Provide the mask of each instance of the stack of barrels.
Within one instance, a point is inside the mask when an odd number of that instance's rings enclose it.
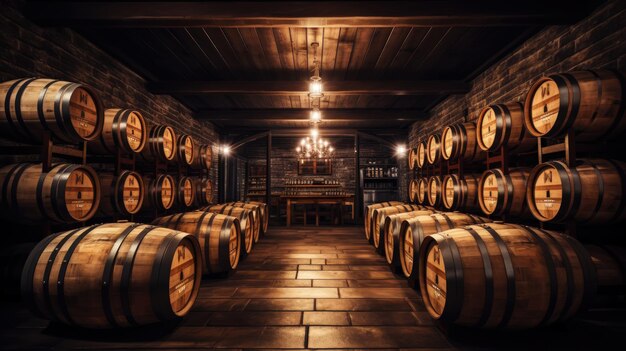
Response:
[[[213,203],[213,187],[209,174],[212,164],[212,146],[198,143],[188,134],[178,132],[169,126],[149,123],[141,111],[131,108],[106,108],[94,90],[83,84],[49,79],[27,78],[0,83],[0,132],[0,136],[18,142],[50,147],[55,157],[52,162],[43,157],[39,163],[16,163],[0,165],[0,215],[4,220],[20,224],[42,224],[74,229],[47,236],[37,244],[23,244],[2,253],[1,277],[12,279],[21,274],[20,292],[22,300],[37,314],[51,320],[87,328],[111,328],[143,325],[182,317],[191,309],[198,293],[202,275],[227,274],[236,268],[243,251],[242,222],[262,223],[266,207],[262,204],[231,204],[235,209],[223,215],[214,211],[188,211]],[[84,225],[93,218],[110,222],[142,214],[152,225],[129,222]],[[83,154],[83,164],[56,161],[66,156],[62,151],[71,149]],[[176,209],[184,212],[154,219],[156,215]],[[1,289],[2,295],[17,292]]]
[[[584,224],[598,228],[626,221],[626,164],[622,160],[593,158],[544,161],[540,163],[529,161],[545,152],[540,139],[567,138],[562,151],[578,142],[610,141],[622,136],[626,128],[626,84],[618,73],[607,71],[585,71],[549,75],[541,78],[531,86],[525,101],[488,105],[479,112],[476,121],[453,124],[419,142],[409,153],[409,168],[418,170],[419,175],[409,183],[409,197],[413,203],[432,206],[431,213],[419,214],[419,209],[387,215],[383,236],[386,260],[392,268],[406,277],[413,288],[420,289],[428,314],[445,323],[484,328],[527,329],[556,323],[569,319],[590,305],[597,292],[612,291],[626,296],[626,252],[623,248],[596,244],[584,246],[572,236],[536,227],[538,222],[555,223]],[[514,156],[525,166],[484,169],[486,154],[507,158]],[[498,222],[472,214],[478,212],[492,218],[504,219],[536,226]],[[455,162],[459,171],[445,174],[446,167]]]

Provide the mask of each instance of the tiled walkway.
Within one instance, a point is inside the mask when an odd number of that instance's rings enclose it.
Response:
[[[205,281],[193,310],[180,325],[122,331],[87,332],[60,326],[49,326],[47,322],[32,317],[29,312],[12,305],[3,308],[3,329],[0,335],[0,349],[23,348],[97,349],[204,349],[209,348],[232,349],[347,349],[412,349],[440,349],[472,347],[511,347],[533,348],[596,345],[600,337],[621,335],[617,331],[595,323],[575,324],[576,331],[570,327],[515,335],[499,334],[462,333],[453,341],[436,328],[424,309],[417,293],[408,288],[404,279],[391,273],[385,262],[365,240],[360,227],[322,228],[273,228],[230,278]]]

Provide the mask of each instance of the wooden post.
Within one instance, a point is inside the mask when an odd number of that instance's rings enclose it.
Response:
[[[272,139],[272,135],[271,131],[269,131],[267,137],[266,163],[266,200],[267,216],[269,217],[270,208],[271,200],[271,159]]]
[[[361,194],[360,181],[360,149],[358,132],[355,132],[354,136],[355,158],[355,189],[353,207],[358,205],[358,209],[356,217],[354,218],[355,222],[360,223],[362,218],[363,212],[363,206]]]

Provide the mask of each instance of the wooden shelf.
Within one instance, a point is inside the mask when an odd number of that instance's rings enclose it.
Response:
[[[284,185],[284,188],[334,188],[341,187],[341,184],[333,185],[325,184],[327,185]]]
[[[365,181],[370,180],[398,180],[398,177],[364,177],[364,179]]]

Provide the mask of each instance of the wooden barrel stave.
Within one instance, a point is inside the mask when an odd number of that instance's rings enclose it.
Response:
[[[261,222],[262,220],[261,233],[263,234],[267,233],[268,229],[269,219],[269,209],[266,203],[254,201],[248,201],[247,203],[255,205],[258,205],[260,208]]]
[[[177,155],[176,134],[171,127],[164,125],[153,125],[150,129],[145,147],[140,154],[142,160],[150,162],[156,161],[165,162],[170,162],[175,160]]]
[[[198,153],[196,144],[191,136],[186,134],[179,134],[176,139],[176,156],[175,158],[178,163],[183,165],[190,166],[194,163],[194,159],[196,158]]]
[[[142,209],[144,211],[163,211],[168,210],[174,206],[176,197],[176,192],[175,181],[170,175],[164,174],[160,174],[155,177],[144,175],[143,180],[146,189]]]
[[[426,142],[422,141],[418,145],[416,153],[416,161],[415,161],[418,168],[422,168],[426,165],[427,159],[427,155],[426,157],[427,151]]]
[[[98,138],[88,144],[90,151],[95,153],[117,155],[118,153],[127,154],[140,153],[145,147],[148,137],[146,123],[141,113],[138,110],[114,108],[105,110],[102,132]]]
[[[181,209],[187,209],[193,207],[195,203],[196,199],[195,200],[197,186],[194,181],[194,178],[185,176],[181,176],[178,181],[176,185],[176,189],[175,193],[176,197],[176,201]]]
[[[0,169],[0,211],[3,217],[15,221],[38,222],[44,220],[50,220],[61,223],[69,223],[89,220],[94,216],[98,209],[100,202],[101,190],[98,175],[90,166],[76,165],[64,163],[56,164],[46,173],[42,173],[42,164],[36,164],[24,163],[20,164],[8,165]]]
[[[0,114],[6,118],[0,118],[0,133],[7,138],[38,143],[42,142],[44,134],[48,132],[55,139],[65,143],[75,143],[97,139],[102,131],[104,116],[104,110],[98,96],[92,88],[81,84],[49,79],[26,78],[0,83],[0,96],[5,103],[0,105]]]
[[[135,223],[110,223],[81,228],[49,236],[37,245],[28,258],[21,280],[21,289],[24,300],[33,312],[47,319],[72,325],[90,328],[106,328],[144,325],[183,317],[191,309],[199,290],[202,270],[200,248],[196,239],[189,234],[168,229]]]
[[[222,214],[238,218],[239,219],[241,236],[242,237],[241,254],[242,259],[252,251],[254,240],[254,229],[255,225],[252,211],[239,207],[222,204],[223,205],[218,205],[208,206],[200,210],[203,211]]]
[[[481,210],[487,215],[494,215],[499,216],[504,215],[508,215],[516,217],[528,217],[529,213],[528,207],[526,204],[526,188],[530,170],[526,168],[512,168],[506,176],[500,169],[493,169],[484,172],[478,183],[478,199]]]
[[[102,193],[99,209],[100,214],[106,216],[114,216],[118,215],[127,216],[137,214],[141,209],[143,204],[145,193],[145,188],[142,177],[137,172],[125,170],[117,176],[111,173],[100,173],[99,175]]]
[[[626,102],[624,98],[625,83],[620,73],[606,70],[589,70],[554,74],[541,78],[531,86],[525,101],[525,125],[530,134],[539,137],[555,137],[563,135],[571,129],[576,135],[577,141],[591,141],[615,138],[623,134],[626,129]]]
[[[384,207],[373,210],[372,221],[373,222],[371,235],[372,239],[372,243],[379,253],[384,254],[384,227],[385,219],[390,215],[407,212],[423,209],[423,206],[412,204],[402,204],[399,205]]]
[[[473,174],[465,174],[462,178],[454,174],[444,176],[442,183],[442,204],[445,209],[451,211],[473,211],[478,209],[478,176]]]
[[[255,243],[259,242],[260,237],[261,229],[264,218],[262,217],[261,208],[259,205],[243,202],[232,202],[227,204],[231,206],[244,208],[250,210],[253,216],[254,224],[254,229],[253,227],[254,234],[253,238]]]
[[[365,210],[365,217],[364,226],[366,239],[370,242],[372,242],[371,237],[372,228],[373,224],[373,211],[379,208],[398,205],[403,204],[398,201],[387,201],[389,202],[384,202],[368,205]]]
[[[537,140],[526,131],[524,124],[524,114],[523,105],[517,101],[505,104],[499,104],[487,106],[481,110],[478,117],[476,138],[479,146],[482,150],[493,152],[499,151],[502,147],[506,147],[507,151],[516,153],[536,150],[537,146]]]
[[[421,245],[425,237],[445,230],[468,225],[490,222],[488,219],[469,214],[453,212],[447,213],[442,212],[429,215],[404,219],[401,224],[398,236],[398,250],[402,252],[399,256],[399,261],[402,272],[409,281],[409,285],[415,288],[418,287],[418,274],[419,254]]]
[[[197,169],[204,169],[208,170],[211,168],[212,160],[212,146],[204,144],[202,145],[196,146],[197,152],[194,153],[194,157],[191,166]]]
[[[476,138],[476,125],[472,122],[454,124],[444,128],[441,138],[441,157],[445,160],[469,162],[479,161],[485,159],[486,153],[481,149],[478,146]]]
[[[626,164],[620,161],[596,159],[582,159],[574,168],[570,168],[562,161],[551,161],[536,166],[531,173],[528,181],[527,202],[531,212],[535,218],[543,222],[560,222],[570,220],[587,224],[620,222],[626,219]]]
[[[398,272],[401,271],[398,245],[401,225],[404,220],[420,216],[429,215],[434,212],[431,210],[423,209],[419,210],[395,214],[387,216],[384,223],[383,230],[384,235],[383,238],[385,258],[394,271]]]
[[[484,328],[524,329],[553,324],[570,318],[587,305],[593,297],[596,285],[595,271],[590,258],[580,243],[568,236],[553,232],[512,224],[483,224],[449,230],[427,237],[420,248],[419,271],[420,287],[426,308],[431,317],[445,323]]]
[[[236,269],[238,265],[241,251],[241,236],[239,219],[234,217],[210,212],[194,211],[156,218],[151,224],[186,232],[192,234],[199,242],[202,254],[202,270],[205,275],[227,274]]]
[[[426,160],[428,164],[434,165],[439,163],[441,158],[441,136],[438,134],[433,134],[428,137],[426,145]]]
[[[441,194],[442,189],[441,178],[438,176],[433,176],[429,178],[428,177],[427,197],[429,205],[436,208],[440,207],[442,202],[442,192]]]

